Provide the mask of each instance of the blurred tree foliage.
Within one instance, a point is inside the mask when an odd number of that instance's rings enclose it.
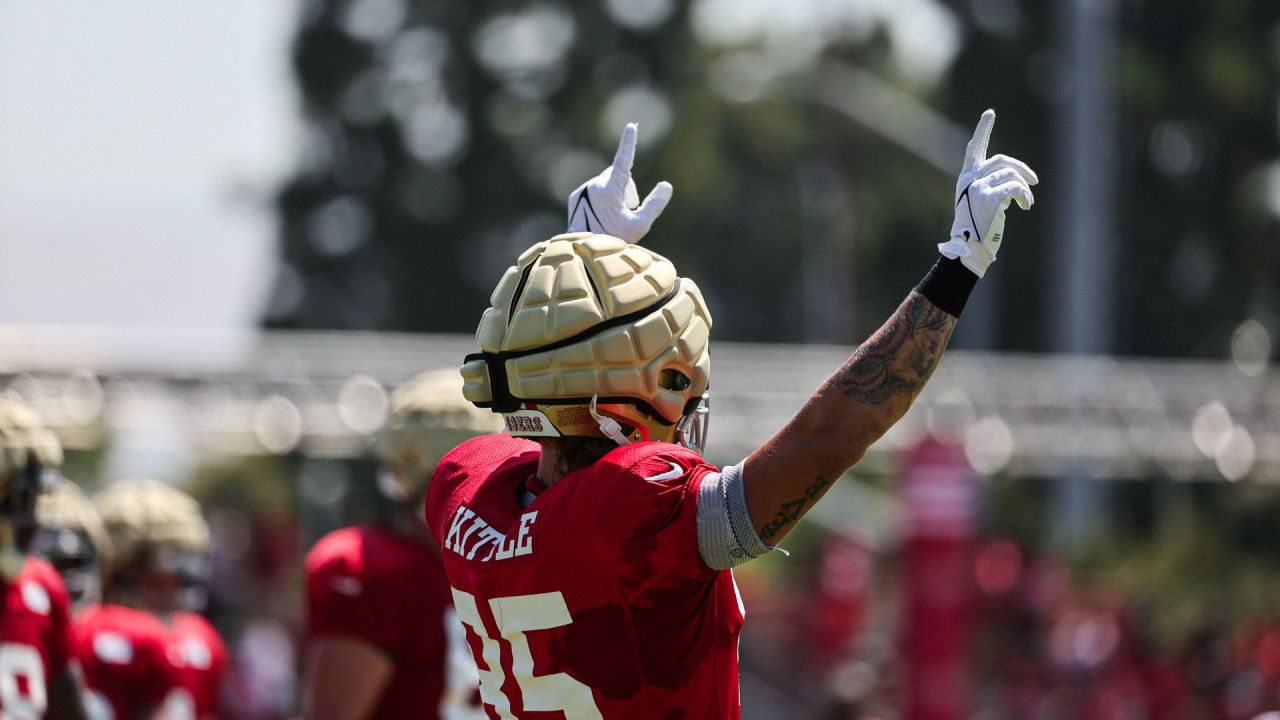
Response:
[[[1001,350],[1046,350],[1053,222],[1058,212],[1055,137],[1062,84],[1061,5],[1015,0],[905,0],[889,3],[734,0],[606,0],[600,3],[367,0],[311,0],[302,14],[292,53],[308,129],[304,163],[279,195],[284,265],[265,321],[269,326],[471,332],[499,275],[522,248],[562,230],[567,191],[605,166],[625,120],[642,125],[636,175],[643,193],[660,178],[674,182],[676,198],[647,242],[702,285],[717,321],[716,337],[743,340],[856,342],[876,326],[926,270],[950,223],[950,198],[963,140],[984,107],[1001,111],[992,150],[1021,156],[1041,173],[1038,211],[1009,221],[1018,246],[1007,252],[983,291],[995,294],[994,343]],[[1276,156],[1277,4],[1260,0],[1148,2],[1119,2],[1118,95],[1117,350],[1123,354],[1222,355],[1233,327],[1251,314],[1274,326],[1277,193],[1268,183]],[[869,109],[886,123],[911,128],[920,108],[934,108],[963,135],[945,172],[857,116],[870,104],[862,93],[852,114],[814,100],[840,86],[833,78],[903,101]]]
[[[1195,1],[1131,2],[1122,5],[1122,44],[1116,72],[1122,108],[1119,139],[1123,148],[1118,231],[1123,278],[1119,348],[1129,353],[1222,357],[1236,326],[1248,316],[1260,319],[1275,338],[1280,330],[1280,175],[1280,136],[1277,125],[1277,90],[1280,86],[1280,4],[1258,0]]]
[[[861,327],[838,328],[833,340],[849,341],[883,317],[927,268],[940,228],[947,228],[952,180],[848,119],[777,93],[727,99],[731,61],[750,60],[800,84],[811,83],[814,62],[828,56],[876,70],[892,82],[909,85],[875,16],[851,18],[849,28],[827,28],[809,43],[788,43],[792,35],[770,36],[767,22],[743,29],[739,37],[707,40],[708,26],[733,6],[653,0],[641,3],[470,3],[459,0],[411,4],[398,0],[320,0],[307,6],[295,41],[294,60],[309,129],[306,163],[279,195],[284,266],[266,321],[274,327],[322,327],[471,332],[499,275],[523,247],[563,230],[565,197],[573,187],[606,166],[623,123],[634,118],[642,124],[637,179],[645,191],[660,178],[674,182],[677,196],[648,242],[702,285],[717,317],[718,338],[798,341],[804,332],[801,246],[816,223],[826,227],[817,248],[839,258],[810,257],[834,283],[833,297],[859,300]],[[820,203],[805,195],[815,177]]]
[[[1158,522],[1145,530],[1123,525],[1100,537],[1078,563],[1080,572],[1120,591],[1133,600],[1152,638],[1165,648],[1174,648],[1202,631],[1226,632],[1251,619],[1274,619],[1280,611],[1280,542],[1273,531],[1275,514],[1280,508],[1280,487],[1257,484],[1198,483],[1176,488],[1161,487],[1163,507]]]

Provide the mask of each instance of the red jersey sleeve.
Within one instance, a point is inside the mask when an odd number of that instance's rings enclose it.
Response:
[[[322,539],[308,555],[306,561],[307,584],[308,636],[313,638],[337,636],[360,640],[380,648],[394,656],[400,654],[406,641],[399,618],[402,613],[413,610],[386,597],[376,578],[370,576],[364,555],[363,538],[355,527],[334,532]]]
[[[697,538],[697,492],[704,477],[719,470],[691,450],[667,443],[642,443],[615,449],[586,471],[577,483],[571,513],[584,535],[584,542],[591,542],[606,563],[614,569],[624,589],[638,605],[659,605],[671,599],[673,593],[685,592],[710,579],[715,574],[701,559]]]
[[[49,657],[49,670],[51,675],[56,677],[66,669],[72,655],[74,626],[72,624],[72,604],[66,586],[55,570],[50,569],[51,579],[45,584],[49,591],[50,608],[49,612],[50,628]]]

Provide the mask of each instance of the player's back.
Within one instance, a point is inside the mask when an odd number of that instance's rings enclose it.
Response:
[[[0,717],[42,717],[47,707],[49,682],[66,669],[71,651],[71,633],[69,599],[62,579],[45,560],[28,556],[22,569],[12,581],[3,584],[4,602],[3,614],[0,618],[0,685]]]
[[[697,489],[703,477],[716,469],[688,450],[670,444],[648,443],[620,447],[589,468],[571,473],[545,490],[534,479],[540,446],[498,434],[467,441],[441,461],[431,485],[426,514],[441,543],[459,617],[470,627],[481,673],[481,697],[501,717],[542,717],[539,712],[563,711],[566,718],[738,718],[737,639],[743,614],[731,573],[710,571],[699,557],[696,532]],[[521,508],[526,490],[537,496]]]
[[[83,609],[75,616],[74,653],[83,670],[86,693],[86,704],[91,718],[132,718],[149,709],[158,708],[175,685],[173,672],[166,658],[166,628],[160,620],[142,611],[118,605],[98,605]]]
[[[395,664],[395,672],[384,690],[374,715],[382,719],[452,717],[452,713],[476,713],[474,669],[464,668],[450,685],[450,653],[461,653],[461,629],[453,615],[450,595],[439,556],[427,545],[389,529],[374,525],[339,529],[320,539],[306,557],[309,638],[342,637],[361,641],[386,652]]]
[[[187,697],[182,700],[183,705],[189,704],[190,711],[196,718],[208,718],[218,715],[221,684],[229,662],[228,651],[219,633],[208,620],[198,614],[187,612],[175,612],[167,619],[166,656],[174,674],[179,689],[185,692]]]

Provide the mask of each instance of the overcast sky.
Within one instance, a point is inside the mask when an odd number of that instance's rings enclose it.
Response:
[[[297,157],[296,96],[288,69],[288,43],[298,5],[295,0],[165,0],[58,0],[3,0],[0,11],[0,321],[218,327],[255,325],[274,271],[274,221],[269,204],[271,193]]]

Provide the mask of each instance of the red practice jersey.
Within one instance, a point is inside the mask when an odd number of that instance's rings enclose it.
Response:
[[[309,639],[337,637],[359,640],[384,651],[396,667],[372,716],[385,719],[479,717],[476,672],[465,651],[461,625],[457,622],[440,558],[430,547],[379,525],[342,528],[320,539],[306,557]]]
[[[453,450],[439,463],[429,490],[426,518],[444,548],[444,560],[458,611],[480,669],[482,699],[494,718],[638,719],[671,718],[722,720],[739,717],[737,639],[744,616],[731,572],[708,569],[699,555],[696,528],[697,491],[703,478],[718,470],[689,449],[665,443],[640,443],[617,448],[590,467],[570,474],[545,490],[534,479],[540,446],[502,434],[471,439]],[[526,508],[519,503],[526,489],[538,495]]]
[[[90,718],[96,720],[139,718],[142,711],[159,708],[175,685],[175,675],[166,658],[166,628],[162,622],[148,613],[118,605],[89,606],[75,617],[75,656],[84,671],[86,703]]]
[[[4,608],[0,623],[0,717],[43,717],[48,705],[48,691],[51,679],[66,671],[72,648],[72,631],[68,595],[61,577],[45,560],[28,556],[22,570],[13,581],[3,584]]]
[[[167,707],[172,715],[181,717],[188,716],[203,719],[217,717],[219,712],[220,690],[229,662],[228,650],[218,631],[202,616],[188,612],[176,612],[170,618],[168,624],[166,655],[174,673],[178,689],[168,700]]]

